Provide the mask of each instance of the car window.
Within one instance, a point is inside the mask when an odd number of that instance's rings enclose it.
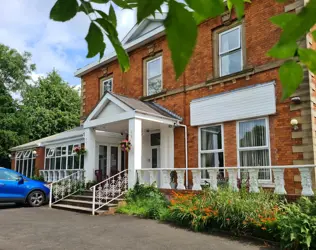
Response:
[[[6,170],[0,170],[0,180],[16,180],[20,178],[20,175],[14,172]]]

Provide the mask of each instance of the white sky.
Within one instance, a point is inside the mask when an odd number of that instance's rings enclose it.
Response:
[[[81,13],[77,14],[75,18],[65,23],[55,22],[49,19],[49,12],[56,0],[0,0],[0,42],[10,47],[18,50],[19,52],[28,51],[32,53],[32,62],[36,64],[37,68],[33,75],[35,78],[48,72],[55,68],[70,85],[76,85],[80,84],[80,79],[73,77],[75,70],[91,62],[99,59],[98,56],[92,59],[86,59],[87,49],[86,41],[84,39],[88,31],[89,23],[88,17]],[[125,35],[132,28],[136,21],[135,12],[130,10],[122,10],[118,9],[117,13],[118,25],[118,29],[121,40]],[[107,50],[105,54],[112,50],[111,44],[107,44]],[[101,9],[107,9],[109,5],[103,5]]]

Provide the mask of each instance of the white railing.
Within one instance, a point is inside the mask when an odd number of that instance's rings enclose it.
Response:
[[[316,165],[291,165],[289,166],[275,166],[245,167],[205,168],[188,168],[187,170],[184,168],[176,168],[172,169],[168,168],[152,169],[143,169],[137,170],[139,184],[145,184],[156,185],[160,183],[159,188],[166,189],[171,189],[171,184],[175,184],[174,179],[176,179],[177,190],[185,190],[189,186],[185,182],[185,174],[191,172],[189,183],[192,183],[192,190],[200,190],[202,189],[201,185],[206,183],[213,190],[218,190],[218,180],[221,179],[228,182],[228,184],[234,191],[239,191],[239,187],[238,182],[240,182],[240,176],[246,181],[250,192],[259,192],[259,187],[264,185],[274,188],[274,193],[286,195],[284,173],[285,169],[298,169],[300,174],[302,189],[301,195],[308,196],[314,195],[312,181],[312,171],[316,166]],[[270,181],[263,180],[259,180],[259,171],[263,171],[268,170],[272,175]],[[202,171],[206,171],[208,174],[208,178],[202,180]],[[225,177],[218,178],[221,170],[221,175],[225,175]],[[157,178],[159,171],[160,173],[160,179]],[[243,178],[246,174],[247,178]],[[175,171],[172,176],[172,171]]]
[[[113,201],[116,200],[122,196],[127,192],[128,188],[128,170],[126,169],[95,185],[90,188],[93,192],[93,196],[92,213],[94,216],[96,211],[109,204]]]
[[[77,170],[77,171],[65,177],[64,178],[50,184],[50,194],[49,205],[51,208],[52,204],[54,204],[80,191],[80,190],[84,190],[85,186],[84,170]]]
[[[40,175],[43,176],[45,182],[55,182],[68,176],[78,171],[83,171],[85,170],[73,169],[69,169],[67,170],[40,170]]]

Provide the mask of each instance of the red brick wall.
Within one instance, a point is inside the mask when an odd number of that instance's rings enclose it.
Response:
[[[202,83],[213,77],[213,42],[212,35],[215,29],[222,26],[221,17],[208,20],[200,24],[197,44],[193,55],[187,68],[181,77],[176,80],[166,39],[162,37],[130,53],[131,69],[126,73],[122,73],[116,61],[93,71],[83,76],[85,84],[84,115],[88,115],[97,103],[100,96],[99,79],[104,75],[103,71],[105,67],[108,75],[112,74],[114,78],[113,92],[136,98],[143,96],[143,61],[149,54],[149,45],[156,52],[163,52],[163,88],[169,90],[185,87]],[[252,75],[250,79],[240,78],[235,83],[231,82],[216,85],[211,88],[207,87],[180,93],[155,100],[160,104],[183,117],[183,124],[188,125],[188,138],[189,168],[198,167],[198,127],[190,127],[190,102],[194,99],[236,89],[247,86],[272,81],[276,81],[277,113],[269,117],[271,152],[271,165],[292,165],[294,160],[303,159],[303,153],[292,153],[292,146],[301,143],[298,139],[292,139],[292,128],[290,124],[291,119],[300,115],[300,110],[290,111],[290,100],[281,102],[281,85],[279,80],[277,68]],[[269,21],[270,17],[284,12],[284,5],[272,0],[253,0],[251,4],[247,4],[244,18],[246,42],[246,67],[257,67],[275,60],[266,56],[267,51],[276,43],[280,35],[280,30]],[[236,121],[224,123],[225,166],[237,166],[236,132]],[[184,140],[184,128],[175,128],[175,167],[185,167]],[[285,187],[289,193],[293,193],[294,189],[293,180],[297,171],[291,170],[286,172],[286,180],[292,182]]]
[[[43,147],[40,147],[36,148],[37,155],[35,163],[35,173],[38,177],[39,175],[39,170],[44,170],[45,153],[45,148]]]

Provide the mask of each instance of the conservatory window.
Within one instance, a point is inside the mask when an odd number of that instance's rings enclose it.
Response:
[[[15,170],[21,174],[27,177],[31,178],[34,176],[35,172],[35,164],[36,154],[33,154],[33,150],[28,150],[24,151],[20,151],[16,153],[15,162]]]
[[[50,148],[46,148],[45,170],[62,170],[79,169],[83,169],[84,157],[83,155],[78,156],[74,151],[74,148],[80,146],[77,144],[73,145],[72,143],[71,145],[59,146],[60,147]]]

